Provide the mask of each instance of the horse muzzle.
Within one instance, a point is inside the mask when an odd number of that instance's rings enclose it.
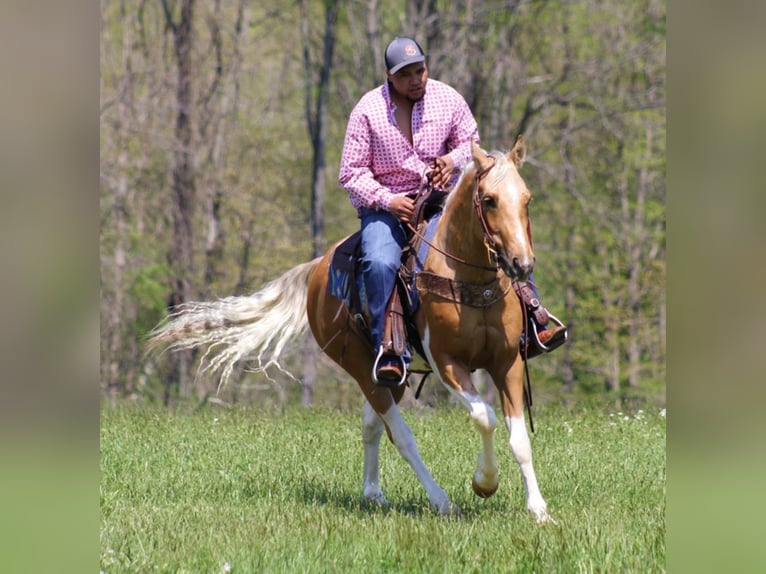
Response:
[[[509,258],[506,253],[502,252],[497,254],[497,264],[507,276],[516,281],[526,281],[534,269],[535,261],[534,256],[531,261],[523,262],[517,257]]]

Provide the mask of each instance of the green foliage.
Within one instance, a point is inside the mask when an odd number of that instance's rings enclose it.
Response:
[[[337,171],[348,114],[360,96],[384,79],[373,59],[393,34],[413,34],[426,44],[432,77],[450,82],[471,102],[486,149],[508,149],[519,130],[528,138],[529,160],[522,173],[533,192],[532,214],[538,263],[535,276],[545,305],[571,327],[568,347],[532,364],[534,373],[572,394],[601,393],[608,387],[613,398],[664,397],[665,173],[665,8],[663,2],[606,0],[602,2],[451,2],[379,2],[371,21],[367,4],[343,3],[339,16],[328,112],[325,182],[325,246],[358,229],[358,221],[344,190],[337,185]],[[310,0],[307,25],[312,77],[305,77],[299,4],[248,5],[238,29],[238,3],[227,1],[196,11],[194,54],[193,162],[195,167],[194,268],[184,279],[202,299],[249,292],[311,255],[310,205],[312,152],[306,121],[306,88],[314,95],[316,71],[321,64],[324,3]],[[143,337],[160,315],[174,279],[167,270],[173,237],[171,190],[176,73],[172,40],[159,4],[101,3],[101,155],[102,359],[112,377],[101,385],[135,395],[136,376],[160,376],[158,366],[142,354]],[[346,374],[324,365],[318,384],[330,394],[348,382]],[[217,245],[210,253],[212,198],[218,197]],[[271,389],[239,394],[256,402],[272,396]],[[300,350],[291,359],[291,370],[300,377]],[[291,401],[301,396],[294,385],[284,391]],[[244,376],[245,384],[264,385],[263,378]],[[413,10],[432,11],[413,18]],[[218,32],[220,51],[213,42]]]
[[[137,303],[137,311],[135,325],[136,335],[141,336],[149,331],[161,321],[167,311],[167,286],[171,272],[167,265],[159,264],[151,264],[145,267],[134,270],[135,274],[131,284],[129,292],[131,296]]]
[[[546,407],[537,413],[533,446],[538,480],[558,525],[537,525],[525,510],[523,485],[503,428],[497,431],[496,449],[501,467],[501,484],[495,497],[478,499],[469,486],[480,441],[463,409],[403,414],[415,432],[424,461],[464,514],[461,518],[446,521],[430,510],[424,491],[405,462],[384,437],[381,446],[381,482],[391,506],[384,508],[367,505],[359,497],[362,459],[359,414],[317,409],[279,414],[265,410],[207,408],[193,413],[150,409],[103,409],[101,430],[100,567],[104,572],[222,572],[228,567],[233,572],[659,572],[665,571],[665,419],[656,412],[616,412],[595,405],[585,408]]]

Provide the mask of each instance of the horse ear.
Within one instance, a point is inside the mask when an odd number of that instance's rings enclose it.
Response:
[[[472,157],[477,166],[477,173],[491,166],[492,161],[490,157],[479,147],[472,138],[471,145]]]
[[[508,159],[514,163],[518,169],[523,165],[526,155],[526,148],[525,141],[523,135],[519,135],[513,147],[508,156]]]

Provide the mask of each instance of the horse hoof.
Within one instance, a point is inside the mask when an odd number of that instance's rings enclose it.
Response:
[[[535,519],[538,524],[550,524],[557,525],[558,523],[553,517],[553,516],[548,513],[546,509],[541,509],[543,510],[531,511]]]
[[[455,503],[450,503],[446,509],[442,510],[441,515],[447,518],[462,518],[462,513],[459,507]]]
[[[472,488],[475,494],[481,498],[488,498],[495,494],[498,488],[498,484],[496,484],[492,487],[488,488],[479,485],[475,478],[472,481]]]
[[[384,507],[388,507],[390,504],[387,498],[381,493],[377,493],[369,495],[364,495],[362,500],[366,504],[371,506]]]

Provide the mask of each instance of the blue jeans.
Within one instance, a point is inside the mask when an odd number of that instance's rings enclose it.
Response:
[[[360,213],[361,223],[362,274],[369,308],[371,322],[370,327],[375,353],[377,353],[381,345],[385,321],[385,309],[395,286],[397,272],[401,263],[402,249],[406,243],[406,236],[403,224],[391,212],[363,208]],[[408,351],[405,358],[409,358]]]

